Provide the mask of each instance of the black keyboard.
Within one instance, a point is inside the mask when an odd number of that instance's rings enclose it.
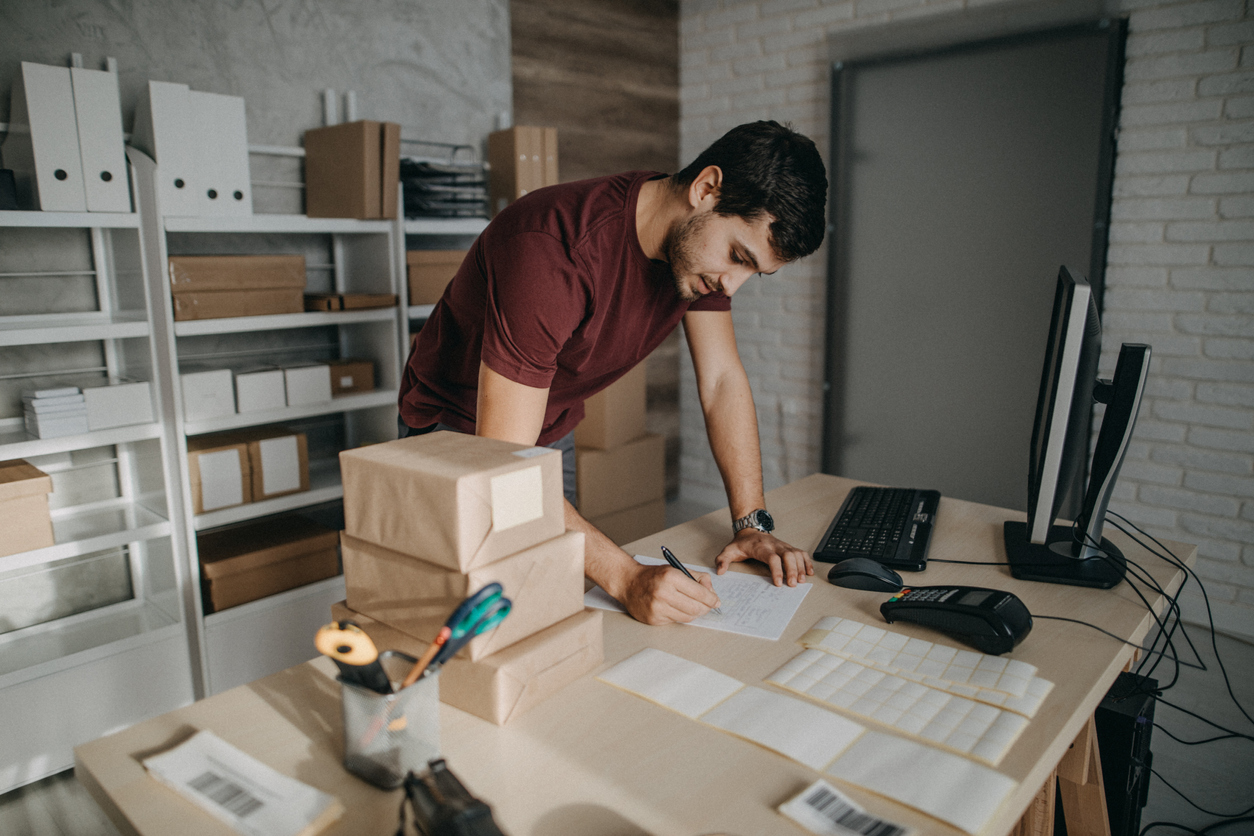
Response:
[[[818,561],[835,563],[853,557],[872,558],[891,568],[919,572],[925,568],[929,543],[940,497],[938,491],[901,488],[858,486],[851,491],[821,540],[813,556]]]

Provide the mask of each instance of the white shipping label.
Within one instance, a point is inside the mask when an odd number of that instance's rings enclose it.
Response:
[[[267,496],[299,490],[301,486],[301,474],[297,436],[285,436],[280,438],[268,439],[259,442],[262,471],[262,479],[263,493]]]
[[[542,470],[538,465],[492,477],[490,481],[491,503],[494,531],[502,531],[541,518],[543,514],[543,493]]]
[[[352,375],[343,375],[340,377],[339,386],[345,389],[353,387],[353,379]]]
[[[207,511],[243,504],[242,472],[239,451],[235,449],[212,452],[198,455],[198,463],[200,475],[202,508]]]

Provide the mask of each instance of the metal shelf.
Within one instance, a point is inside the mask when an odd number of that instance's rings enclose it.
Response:
[[[0,317],[0,346],[14,346],[148,337],[151,329],[144,313],[127,311],[110,314],[93,312]]]
[[[338,459],[310,462],[310,490],[200,514],[194,517],[194,530],[201,531],[220,526],[334,501],[343,498],[343,492]]]
[[[404,222],[404,234],[429,235],[478,235],[487,227],[489,220],[485,218],[425,218],[421,219],[409,219]]]
[[[110,213],[35,211],[16,211],[6,210],[0,212],[0,227],[49,228],[138,228],[141,222],[137,213]]]
[[[159,438],[163,430],[159,423],[147,423],[90,432],[82,434],[43,439],[31,436],[20,426],[15,429],[0,429],[0,461],[52,454]]]
[[[398,391],[393,388],[358,394],[340,396],[321,403],[263,411],[241,413],[185,424],[184,433],[190,436],[260,425],[285,422],[319,415],[353,411],[384,406],[396,406]]]
[[[365,220],[334,218],[311,218],[303,215],[255,214],[247,216],[222,217],[202,216],[176,217],[166,216],[163,221],[166,232],[225,233],[235,232],[258,233],[351,234],[386,233],[390,231],[393,220]]]
[[[265,331],[339,325],[367,322],[390,322],[396,320],[395,306],[384,308],[375,308],[352,311],[330,312],[324,311],[182,321],[174,322],[175,337],[182,337],[213,334]]]
[[[63,514],[54,513],[52,521],[55,545],[40,549],[0,557],[0,572],[4,572],[43,565],[64,559],[170,535],[172,527],[168,520],[137,503],[120,502],[104,507],[94,507]]]

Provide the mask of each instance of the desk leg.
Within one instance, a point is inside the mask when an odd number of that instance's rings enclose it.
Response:
[[[1103,785],[1095,722],[1091,716],[1085,727],[1060,762],[1057,770],[1060,798],[1068,836],[1110,836],[1111,832]]]
[[[1054,770],[1044,783],[1018,823],[1007,836],[1052,836],[1054,827],[1057,770]]]

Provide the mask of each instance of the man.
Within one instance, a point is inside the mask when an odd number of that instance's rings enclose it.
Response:
[[[825,231],[826,172],[812,141],[772,121],[733,128],[676,176],[637,171],[545,188],[524,196],[502,211],[479,237],[419,335],[401,384],[400,413],[409,434],[447,428],[525,444],[542,444],[562,449],[568,477],[566,527],[586,533],[586,574],[643,623],[688,622],[719,604],[706,573],[696,583],[669,566],[641,567],[573,508],[573,429],[583,417],[583,402],[644,359],[683,319],[711,447],[724,482],[733,519],[733,538],[715,562],[720,575],[731,563],[754,558],[769,566],[774,584],[795,585],[814,570],[810,555],[774,537],[764,501],[756,415],[748,380],[737,353],[729,300],[753,273],[769,273],[818,249]]]

